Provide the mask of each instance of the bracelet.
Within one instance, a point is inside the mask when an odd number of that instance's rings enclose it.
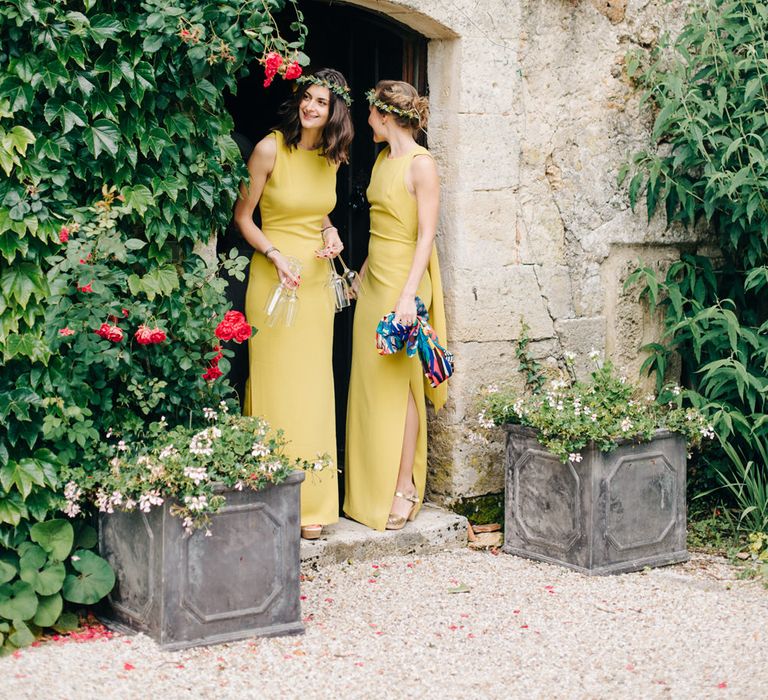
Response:
[[[332,228],[337,228],[333,225],[328,225],[330,226],[327,226],[320,230],[322,235],[326,230],[328,230]]]
[[[280,252],[278,248],[274,246],[270,246],[266,251],[264,251],[263,255],[268,258],[271,252]]]

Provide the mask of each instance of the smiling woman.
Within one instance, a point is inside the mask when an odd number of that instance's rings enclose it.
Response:
[[[290,456],[312,460],[325,453],[336,466],[336,446],[332,354],[334,309],[325,285],[327,278],[327,258],[335,257],[344,248],[329,215],[336,203],[336,174],[339,164],[346,161],[353,134],[346,79],[336,70],[324,69],[304,77],[298,91],[283,105],[281,126],[258,143],[248,162],[250,186],[243,186],[234,217],[241,234],[256,251],[251,262],[246,302],[248,320],[261,331],[249,343],[249,375],[244,410],[247,415],[261,416],[284,429]],[[301,495],[302,533],[305,537],[319,537],[323,525],[338,520],[337,472],[335,467],[304,482]],[[278,321],[265,304],[268,297],[293,310]],[[257,205],[261,215],[261,228],[252,219]]]

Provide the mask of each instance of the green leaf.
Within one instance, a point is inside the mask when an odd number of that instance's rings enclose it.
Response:
[[[17,568],[13,564],[9,562],[0,560],[0,584],[6,583],[10,581],[15,577],[18,572]]]
[[[124,188],[122,193],[125,198],[125,202],[126,206],[140,214],[144,214],[149,206],[154,205],[155,201],[153,196],[149,188],[143,185],[136,185],[136,186]]]
[[[65,600],[79,604],[90,605],[99,601],[111,591],[115,582],[115,576],[107,561],[90,551],[86,550],[77,550],[75,554],[79,559],[72,558],[72,566],[79,572],[79,576],[69,574],[64,581],[63,593]]]
[[[32,622],[40,627],[50,627],[54,625],[59,618],[63,609],[63,600],[59,592],[48,596],[38,597],[38,608]]]
[[[108,39],[115,39],[124,26],[116,19],[112,16],[104,14],[93,16],[90,21],[90,27],[89,32],[91,36],[98,45],[102,48]]]
[[[164,36],[161,34],[154,34],[146,36],[143,42],[142,49],[145,54],[151,54],[156,52],[163,46],[164,40]]]
[[[21,648],[31,645],[35,640],[35,636],[26,624],[19,619],[14,619],[14,631],[9,636],[9,640],[16,648]]]
[[[18,526],[22,518],[28,518],[28,511],[21,497],[18,493],[12,493],[4,498],[0,496],[0,523],[6,523],[14,526]]]
[[[17,462],[10,460],[0,471],[0,483],[5,490],[9,492],[12,487],[16,488],[23,498],[27,497],[35,485],[44,486],[45,484],[44,474],[39,464],[34,459],[28,458],[22,458]]]
[[[45,551],[39,545],[27,549],[20,559],[20,579],[32,585],[37,594],[46,596],[55,594],[60,591],[66,575],[64,564],[59,561],[55,561],[46,565],[48,558]]]
[[[17,125],[12,128],[9,133],[10,140],[10,144],[21,156],[25,156],[27,146],[35,142],[35,136],[30,130],[23,126]]]
[[[30,536],[33,541],[39,543],[44,550],[50,554],[51,558],[59,561],[63,561],[71,551],[74,539],[74,531],[71,524],[67,520],[61,519],[56,519],[41,523],[37,523],[30,528]]]
[[[54,629],[59,632],[66,632],[78,629],[79,625],[79,619],[73,612],[64,611],[53,625]]]
[[[104,151],[115,157],[118,151],[120,139],[120,132],[116,125],[112,122],[106,119],[98,119],[93,123],[92,127],[84,132],[85,143],[89,150],[96,159]]]
[[[0,276],[0,289],[7,299],[14,299],[22,308],[26,307],[33,295],[37,298],[44,298],[49,292],[47,282],[38,266],[30,262],[23,262],[8,268]]]
[[[38,605],[38,599],[31,585],[22,581],[18,581],[12,584],[7,583],[0,586],[0,616],[10,620],[29,620],[35,615]]]
[[[75,548],[80,549],[92,549],[97,545],[98,541],[97,533],[94,527],[83,523],[82,525],[76,534],[75,541]]]

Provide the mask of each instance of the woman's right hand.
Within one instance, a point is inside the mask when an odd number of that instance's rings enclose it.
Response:
[[[292,272],[287,260],[279,251],[275,251],[269,254],[268,259],[272,262],[276,269],[279,280],[286,288],[297,288],[300,284],[301,280],[300,275],[296,275]]]

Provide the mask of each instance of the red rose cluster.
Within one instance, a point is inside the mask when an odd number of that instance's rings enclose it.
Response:
[[[302,73],[302,68],[296,61],[288,62],[277,52],[272,51],[266,54],[261,61],[265,67],[265,79],[263,84],[265,88],[270,86],[274,78],[277,74],[281,74],[284,79],[291,80],[298,78]]]
[[[166,340],[167,336],[165,332],[156,326],[152,330],[146,324],[141,324],[134,335],[134,337],[138,343],[143,345],[158,344]]]
[[[94,332],[101,337],[114,342],[118,342],[124,339],[124,332],[119,326],[110,324],[105,322]]]
[[[252,329],[241,312],[235,311],[228,311],[225,315],[223,319],[218,325],[215,330],[216,337],[223,341],[234,340],[239,343],[244,341],[251,337],[252,333]]]
[[[219,361],[223,356],[220,345],[213,348],[218,352],[211,360],[208,370],[202,375],[203,379],[207,381],[213,381],[222,376],[222,372],[218,366]]]

